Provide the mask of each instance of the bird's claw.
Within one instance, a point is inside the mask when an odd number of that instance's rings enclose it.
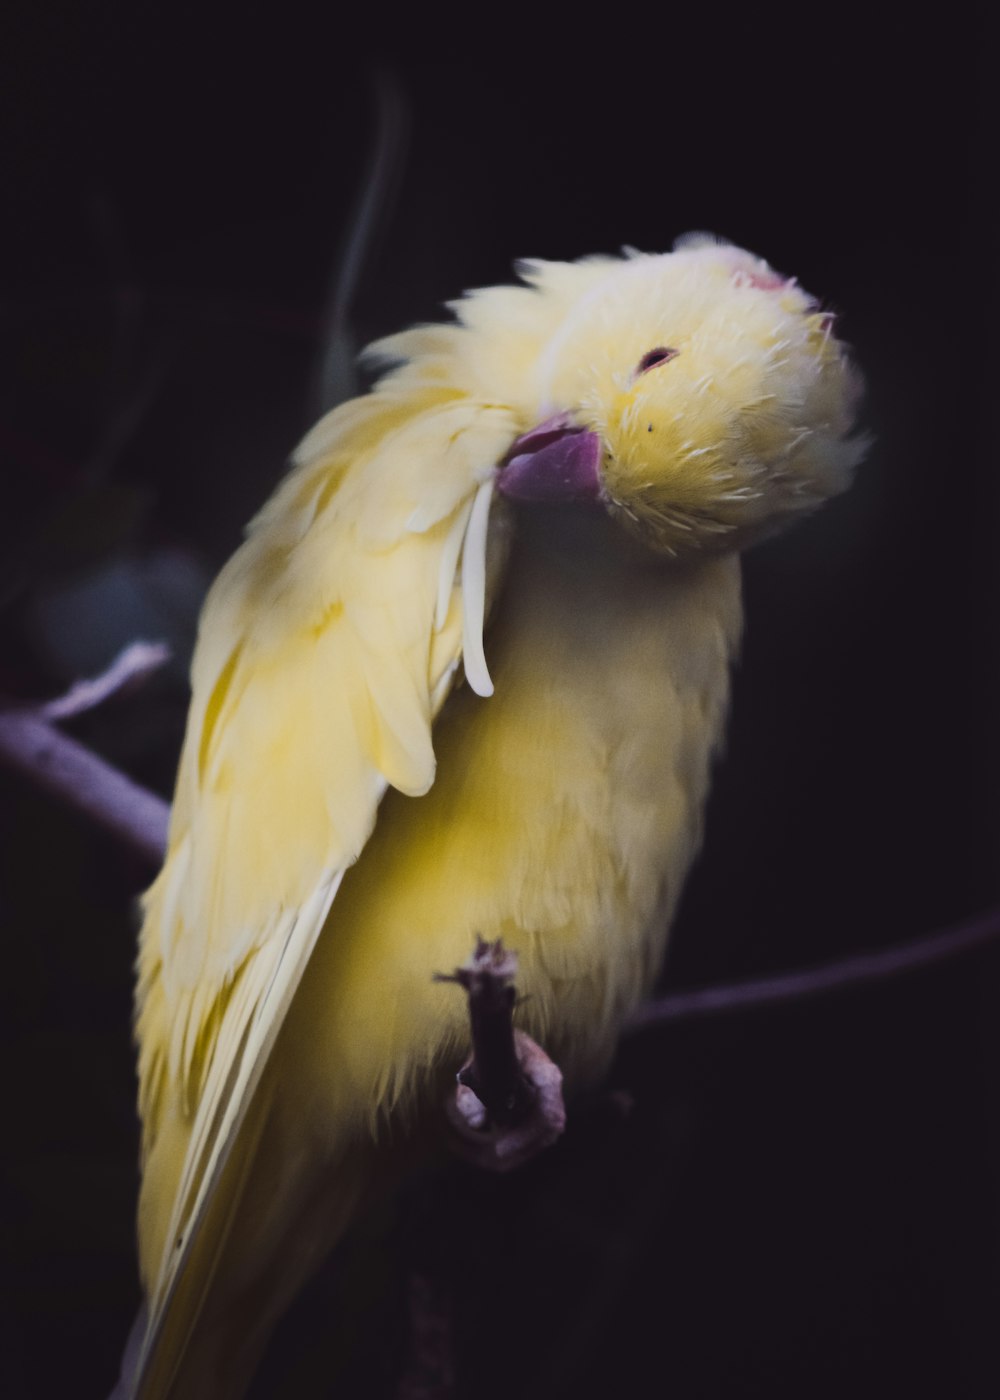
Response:
[[[555,1142],[564,1131],[566,1120],[561,1071],[538,1044],[523,1031],[514,1030],[515,1048],[521,1071],[530,1090],[524,1115],[515,1123],[503,1126],[491,1123],[485,1106],[469,1086],[459,1081],[446,1102],[446,1114],[454,1132],[453,1145],[457,1153],[474,1165],[497,1172],[509,1171],[530,1160]]]

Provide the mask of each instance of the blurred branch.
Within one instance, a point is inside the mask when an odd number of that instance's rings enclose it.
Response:
[[[409,115],[402,89],[390,70],[375,71],[372,82],[375,128],[361,188],[347,226],[345,240],[329,288],[324,316],[323,349],[317,372],[314,409],[317,417],[357,393],[356,364],[358,347],[351,329],[351,316],[365,262],[370,255],[380,224],[386,225],[403,168]]]
[[[51,721],[59,721],[78,715],[103,703],[113,696],[136,685],[165,664],[170,658],[170,649],[163,643],[149,643],[139,641],[125,648],[101,676],[75,682],[66,694],[41,706],[37,712],[41,718]]]
[[[126,648],[103,674],[93,679],[76,682],[65,695],[42,706],[0,709],[0,764],[20,774],[114,836],[120,842],[153,867],[160,865],[165,850],[170,806],[73,739],[54,728],[51,722],[79,715],[140,683],[169,659],[169,650],[164,644],[137,642]]]
[[[448,1291],[441,1281],[425,1272],[411,1274],[408,1289],[409,1334],[396,1400],[450,1400],[455,1390],[455,1370],[453,1358],[453,1329],[451,1299]]]
[[[169,812],[168,803],[138,785],[82,745],[53,728],[39,713],[28,710],[0,711],[0,761],[113,835],[117,840],[153,866],[160,864],[165,849]]]
[[[799,1001],[880,982],[961,955],[1000,940],[1000,907],[973,919],[889,949],[854,956],[802,970],[668,995],[648,1002],[633,1014],[626,1026],[626,1033],[635,1033],[670,1023],[741,1010],[755,1010]]]

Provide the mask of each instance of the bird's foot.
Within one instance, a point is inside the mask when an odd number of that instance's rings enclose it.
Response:
[[[525,1163],[553,1144],[563,1132],[566,1124],[566,1112],[562,1092],[562,1074],[559,1068],[532,1038],[520,1030],[514,1030],[514,1046],[525,1092],[520,1097],[519,1109],[510,1122],[499,1124],[492,1121],[488,1109],[462,1076],[472,1066],[472,1056],[460,1072],[456,1088],[444,1105],[453,1133],[454,1150],[473,1165],[496,1172],[507,1172]]]

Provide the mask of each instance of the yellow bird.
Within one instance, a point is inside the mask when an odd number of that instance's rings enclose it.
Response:
[[[136,1003],[144,1166],[138,1224],[146,1326],[127,1389],[143,1400],[241,1396],[275,1320],[342,1233],[364,1194],[441,1101],[467,1046],[465,1005],[431,976],[464,961],[476,935],[502,940],[519,955],[520,1025],[557,1060],[571,1088],[602,1074],[622,1023],[653,983],[683,882],[701,839],[703,811],[741,628],[739,551],[843,490],[863,447],[851,434],[860,385],[825,313],[793,282],[737,247],[693,235],[668,254],[521,264],[522,285],[477,291],[453,306],[455,324],[418,327],[375,344],[367,354],[388,369],[370,394],[337,407],[303,441],[288,474],[213,587],[203,614],[165,867],[145,899]]]

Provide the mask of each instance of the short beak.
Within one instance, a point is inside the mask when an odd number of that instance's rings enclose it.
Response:
[[[545,420],[515,440],[501,465],[496,487],[500,493],[517,500],[545,503],[599,500],[602,495],[600,468],[602,449],[599,434],[576,426],[568,413],[560,413]]]

